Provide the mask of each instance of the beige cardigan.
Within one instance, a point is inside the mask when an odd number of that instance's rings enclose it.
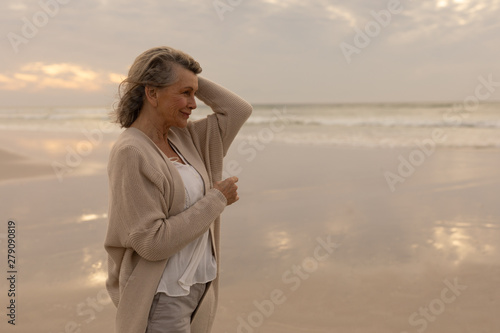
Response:
[[[135,128],[128,128],[119,137],[111,151],[108,165],[109,187],[109,223],[104,246],[108,254],[108,276],[106,287],[117,309],[116,333],[145,333],[150,307],[168,258],[209,229],[216,258],[219,267],[220,225],[220,215],[227,204],[223,194],[212,186],[222,178],[222,161],[230,145],[241,127],[251,114],[251,105],[230,91],[206,79],[199,77],[197,97],[215,112],[200,120],[188,123],[186,129],[171,128],[168,137],[171,142],[201,175],[205,186],[205,197],[184,211],[185,194],[183,182],[176,168],[156,145],[142,132]],[[210,332],[217,306],[218,276],[207,289],[192,322],[192,333]]]

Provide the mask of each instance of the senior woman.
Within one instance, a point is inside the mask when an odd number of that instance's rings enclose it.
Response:
[[[117,309],[116,328],[117,333],[188,332],[210,332],[217,306],[219,258],[220,215],[226,206],[238,200],[236,177],[221,180],[223,158],[239,130],[251,113],[251,105],[230,91],[198,75],[201,71],[200,65],[189,55],[169,47],[157,47],[149,50],[137,57],[121,87],[122,91],[116,111],[117,122],[125,129],[114,145],[110,154],[108,167],[109,185],[109,221],[105,244],[108,255],[108,278],[105,285]],[[195,96],[209,106],[214,112],[206,117],[195,121],[187,121],[196,107]]]

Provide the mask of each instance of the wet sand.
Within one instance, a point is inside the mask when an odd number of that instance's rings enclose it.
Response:
[[[24,156],[5,150],[0,150],[0,181],[18,179],[48,175],[52,172],[52,168],[47,164],[38,162],[28,157]]]
[[[384,176],[385,172],[397,173],[400,155],[407,159],[412,149],[352,149],[322,146],[269,143],[245,155],[236,148],[249,143],[237,138],[225,161],[234,161],[239,179],[240,201],[226,209],[222,218],[222,263],[220,303],[213,332],[301,332],[377,333],[382,332],[497,332],[500,328],[500,257],[499,150],[438,149],[391,191]],[[4,133],[0,134],[1,143],[9,137],[9,149],[31,160],[0,152],[2,177],[0,184],[2,237],[9,219],[16,220],[18,247],[18,288],[16,327],[9,326],[5,317],[0,324],[1,332],[112,332],[115,311],[104,291],[106,255],[102,246],[106,230],[107,194],[106,163],[108,150],[117,135],[109,133],[93,146],[89,154],[71,159],[68,152],[82,144],[84,138],[77,133]],[[51,166],[55,162],[67,167],[62,177],[58,177]],[[2,304],[7,304],[7,283],[1,283]],[[28,161],[36,161],[37,171],[21,169]],[[6,257],[5,236],[0,251],[2,258]]]

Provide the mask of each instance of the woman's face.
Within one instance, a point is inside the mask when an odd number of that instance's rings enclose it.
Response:
[[[176,127],[183,128],[187,126],[188,119],[192,110],[196,108],[195,93],[198,88],[198,79],[196,74],[178,65],[176,69],[178,78],[177,82],[167,87],[158,89],[158,104],[157,109],[160,114],[160,118],[164,120],[164,125],[168,127],[174,126]]]

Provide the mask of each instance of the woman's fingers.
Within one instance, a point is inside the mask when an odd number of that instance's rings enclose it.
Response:
[[[236,183],[239,179],[235,176],[226,179],[222,181],[217,182],[214,184],[214,188],[218,189],[225,196],[227,201],[227,205],[229,205],[239,200],[239,197],[237,191],[238,187]]]

